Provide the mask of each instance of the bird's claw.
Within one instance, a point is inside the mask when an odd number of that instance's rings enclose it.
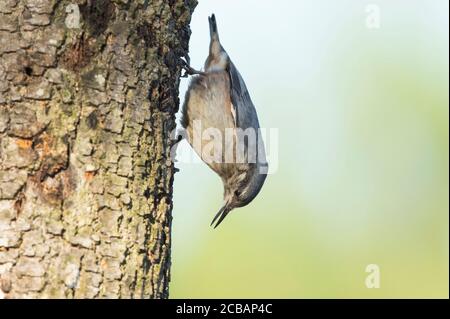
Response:
[[[183,70],[184,68],[185,73],[180,76],[184,78],[185,78],[189,76],[190,75],[206,75],[206,73],[205,72],[196,70],[191,67],[188,62],[182,59],[180,59],[182,66]]]

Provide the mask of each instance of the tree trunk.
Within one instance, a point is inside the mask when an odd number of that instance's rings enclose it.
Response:
[[[175,127],[175,114],[178,109],[178,87],[181,70],[178,58],[187,54],[190,31],[188,25],[197,0],[0,0],[0,298],[167,298],[170,273],[172,187],[174,167],[170,157],[170,133]]]

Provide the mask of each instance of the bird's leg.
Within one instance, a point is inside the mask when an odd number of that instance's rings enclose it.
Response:
[[[176,140],[172,141],[171,142],[171,152],[170,150],[172,160],[174,163],[177,162],[176,155],[177,149],[179,145],[179,144],[183,139],[183,135],[179,134],[176,136]],[[176,173],[180,171],[179,168],[174,167],[174,172]]]
[[[184,138],[183,135],[179,134],[175,137],[177,138],[173,141],[172,146],[177,146],[183,139]]]
[[[170,151],[172,160],[175,162],[177,161],[176,159],[176,155],[177,149],[179,145],[179,143],[183,140],[183,136],[181,135],[177,135],[176,140],[171,140],[170,145],[171,149]]]
[[[206,75],[206,73],[202,71],[199,71],[194,69],[190,66],[189,65],[185,65],[184,67],[185,73],[186,71],[185,75]]]
[[[206,75],[206,73],[205,72],[196,70],[192,68],[189,64],[189,63],[184,60],[180,58],[181,63],[182,67],[185,71],[185,73],[180,77],[186,77],[189,75]]]

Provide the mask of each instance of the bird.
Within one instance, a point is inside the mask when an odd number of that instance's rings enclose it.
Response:
[[[216,19],[214,13],[209,18],[210,37],[209,54],[204,65],[204,71],[197,71],[185,63],[186,74],[193,75],[190,81],[182,108],[181,125],[185,129],[188,142],[199,156],[204,160],[202,145],[204,141],[202,136],[202,143],[195,143],[195,121],[201,121],[202,127],[213,128],[219,131],[223,138],[227,130],[232,132],[232,138],[221,140],[222,150],[231,150],[233,161],[228,161],[222,153],[218,159],[206,161],[207,165],[221,177],[224,189],[223,204],[211,222],[211,226],[218,227],[233,209],[246,206],[258,195],[266,179],[268,168],[263,141],[260,132],[260,127],[256,110],[244,81],[241,75],[220,42]],[[243,155],[244,160],[237,160],[238,155]],[[254,134],[245,135],[249,132]]]

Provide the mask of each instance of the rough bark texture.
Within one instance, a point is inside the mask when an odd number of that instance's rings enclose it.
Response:
[[[188,52],[189,22],[197,0],[0,0],[0,298],[102,298],[167,298],[170,267],[172,188],[174,167],[170,157],[170,133],[175,127],[175,114],[178,109],[178,88],[181,69],[177,60]]]

